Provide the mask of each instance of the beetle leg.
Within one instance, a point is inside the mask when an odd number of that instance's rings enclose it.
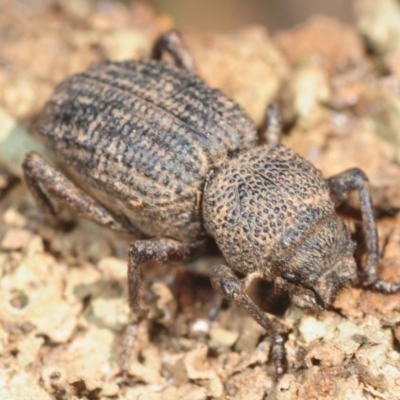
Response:
[[[364,233],[366,238],[366,243],[368,251],[368,256],[363,278],[368,285],[374,290],[385,293],[392,293],[400,291],[400,284],[387,282],[377,278],[377,267],[379,259],[379,254],[378,237],[368,179],[364,172],[357,168],[352,168],[332,177],[328,181],[330,188],[332,198],[338,203],[342,202],[345,196],[349,191],[356,190],[359,192]]]
[[[155,238],[153,239],[136,241],[131,244],[129,252],[128,269],[128,287],[129,305],[134,318],[127,327],[123,346],[122,361],[122,372],[123,376],[127,375],[129,368],[129,361],[131,352],[135,339],[138,324],[146,318],[148,310],[143,301],[141,290],[141,279],[140,268],[142,264],[151,260],[155,260],[164,263],[190,260],[202,252],[206,243],[206,239],[193,243],[183,243],[172,239],[162,238]]]
[[[243,309],[266,330],[267,334],[273,339],[272,352],[272,356],[275,366],[277,378],[285,372],[286,358],[284,346],[284,336],[280,333],[286,329],[276,321],[272,321],[253,301],[245,292],[245,287],[250,283],[247,281],[241,281],[228,266],[222,265],[213,267],[211,274],[211,283],[213,287],[217,292],[228,300],[232,300]]]
[[[60,219],[54,206],[51,200],[52,199],[62,205],[70,207],[75,213],[81,217],[88,219],[115,230],[126,232],[135,233],[133,226],[127,226],[99,204],[95,200],[80,189],[62,173],[49,164],[36,152],[30,152],[26,156],[22,165],[25,180],[28,188],[35,200],[39,208],[44,212],[45,216],[52,225],[58,227],[63,227],[63,223]]]
[[[371,196],[368,178],[364,172],[357,168],[352,168],[336,175],[328,179],[328,183],[330,187],[331,196],[337,205],[343,202],[348,192],[355,190],[359,192],[361,208],[363,228],[366,240],[366,244],[368,251],[368,256],[365,271],[365,279],[367,283],[371,283],[376,280],[379,255],[378,237]]]
[[[266,144],[272,147],[280,144],[282,132],[280,108],[276,101],[269,105],[265,114],[264,121],[260,137],[260,144]]]
[[[151,58],[157,60],[161,60],[163,51],[168,52],[172,57],[176,65],[181,68],[185,69],[189,71],[194,71],[194,66],[193,59],[185,45],[179,32],[175,30],[171,30],[163,34],[158,38],[153,47],[152,51]]]

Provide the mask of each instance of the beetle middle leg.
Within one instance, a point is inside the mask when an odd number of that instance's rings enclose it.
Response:
[[[127,327],[124,341],[121,367],[123,376],[126,376],[128,372],[130,355],[135,339],[138,324],[146,318],[148,310],[143,301],[141,290],[141,277],[140,268],[142,264],[151,260],[155,260],[164,263],[172,262],[187,261],[193,258],[202,252],[207,242],[206,239],[193,243],[183,243],[172,239],[164,238],[155,238],[153,239],[136,241],[131,244],[129,252],[128,269],[128,286],[129,306],[134,318]]]
[[[273,339],[272,352],[272,356],[275,366],[277,378],[284,373],[286,364],[286,356],[284,346],[284,337],[281,332],[285,330],[279,323],[270,319],[266,315],[253,301],[245,292],[251,281],[259,276],[258,274],[250,275],[243,280],[240,280],[228,266],[220,265],[214,267],[211,272],[211,283],[213,287],[217,292],[228,300],[232,300],[243,309],[266,330],[267,334]]]
[[[194,65],[192,57],[185,45],[179,32],[174,30],[171,30],[161,35],[155,43],[152,50],[151,58],[157,60],[161,60],[163,51],[168,52],[172,57],[176,65],[181,68],[185,69],[189,71],[194,71]]]
[[[387,282],[382,280],[377,277],[377,267],[379,259],[379,252],[378,237],[371,196],[369,182],[367,177],[363,171],[357,168],[352,168],[332,177],[328,181],[330,188],[332,197],[337,204],[343,201],[346,194],[354,189],[359,192],[361,208],[363,229],[366,240],[368,253],[366,265],[364,268],[364,276],[361,278],[374,290],[385,293],[394,293],[400,291],[400,284]]]

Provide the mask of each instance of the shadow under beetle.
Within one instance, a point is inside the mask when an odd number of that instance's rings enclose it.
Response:
[[[279,322],[270,320],[245,292],[255,278],[273,282],[275,287],[287,291],[293,303],[301,308],[324,309],[331,305],[340,289],[359,280],[366,286],[385,293],[400,291],[400,285],[377,279],[378,240],[367,176],[360,169],[354,168],[327,179],[312,164],[282,145],[269,143],[267,137],[276,137],[277,117],[275,109],[270,113],[270,135],[266,134],[267,144],[259,146],[256,129],[242,108],[219,91],[211,88],[193,73],[192,61],[177,32],[172,31],[161,36],[154,46],[152,60],[99,63],[61,83],[48,103],[41,118],[38,131],[53,152],[56,160],[65,175],[51,166],[38,153],[28,153],[23,164],[24,176],[29,190],[51,223],[61,225],[53,202],[69,207],[79,215],[119,231],[140,235],[146,238],[132,243],[129,250],[128,273],[129,304],[134,318],[127,329],[122,371],[127,374],[129,357],[137,326],[148,314],[142,299],[140,266],[150,260],[165,262],[189,260],[202,252],[209,237],[214,239],[229,265],[215,266],[211,272],[211,282],[216,291],[246,310],[266,331],[273,341],[272,354],[278,376],[284,372],[285,357],[284,342]],[[354,249],[347,224],[336,215],[335,208],[352,189],[359,192],[368,257],[359,277],[353,255]],[[175,65],[160,61],[163,51],[170,53]],[[246,275],[241,281],[233,271]]]

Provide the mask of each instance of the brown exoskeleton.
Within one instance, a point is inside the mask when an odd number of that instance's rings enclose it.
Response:
[[[353,255],[354,248],[347,225],[336,214],[335,207],[348,191],[357,190],[360,195],[361,209],[368,254],[367,261],[360,278],[365,285],[386,293],[400,291],[400,286],[377,279],[378,247],[377,235],[367,176],[359,169],[348,170],[327,180],[313,165],[284,146],[268,144],[259,146],[255,127],[240,106],[219,91],[211,88],[192,72],[191,60],[176,32],[169,32],[160,38],[153,51],[153,60],[99,63],[61,83],[47,105],[39,124],[39,133],[52,150],[60,167],[66,175],[51,166],[37,153],[29,153],[23,164],[25,179],[31,193],[50,221],[59,224],[53,201],[68,206],[80,216],[120,231],[142,235],[143,239],[132,243],[129,251],[128,272],[129,304],[134,317],[127,331],[130,345],[137,324],[146,317],[147,311],[140,294],[140,266],[151,259],[166,262],[187,260],[202,252],[209,237],[215,240],[228,264],[215,267],[211,272],[212,285],[223,296],[234,301],[255,319],[274,340],[272,353],[278,375],[284,371],[284,341],[278,327],[246,294],[246,289],[255,277],[273,282],[275,286],[288,292],[293,302],[300,307],[323,309],[331,305],[339,289],[357,281],[357,270]],[[169,52],[176,64],[171,65],[160,60],[163,49]],[[126,373],[128,358],[126,354],[122,368]],[[244,274],[246,279],[240,280],[233,271]]]

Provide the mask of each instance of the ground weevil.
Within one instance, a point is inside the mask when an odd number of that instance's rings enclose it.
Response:
[[[177,32],[163,34],[155,44],[151,60],[119,62],[101,62],[61,83],[48,103],[39,123],[39,134],[49,145],[65,175],[51,166],[38,153],[28,153],[22,165],[27,186],[49,221],[56,225],[60,223],[54,202],[68,206],[79,215],[116,230],[140,235],[145,238],[132,243],[129,250],[128,273],[129,303],[133,318],[128,328],[122,371],[127,372],[130,351],[138,323],[146,317],[147,309],[142,300],[140,266],[151,259],[166,262],[188,260],[203,251],[209,237],[214,239],[229,265],[218,265],[211,270],[211,285],[224,297],[234,301],[254,318],[273,340],[272,355],[278,377],[283,373],[285,364],[284,337],[279,323],[268,318],[246,293],[249,284],[257,278],[273,282],[275,287],[287,291],[293,303],[302,308],[324,309],[331,305],[339,289],[359,280],[366,286],[385,293],[400,291],[400,285],[377,279],[377,266],[379,254],[376,228],[367,176],[359,169],[354,168],[327,179],[312,164],[282,145],[267,143],[259,146],[255,127],[241,107],[218,90],[213,89],[193,73],[192,61]],[[367,253],[366,265],[358,275],[353,255],[354,247],[347,224],[336,215],[335,208],[352,189],[359,192]],[[175,63],[161,61],[162,52],[168,52]],[[240,280],[233,271],[246,276]]]

